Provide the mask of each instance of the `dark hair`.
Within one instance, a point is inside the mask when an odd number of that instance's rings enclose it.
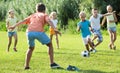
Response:
[[[95,8],[94,8],[91,10],[99,10]]]
[[[39,2],[36,6],[36,10],[39,12],[44,12],[46,8],[44,4],[40,3]]]

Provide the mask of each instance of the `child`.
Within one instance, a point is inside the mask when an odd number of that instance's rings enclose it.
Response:
[[[83,41],[88,52],[90,52],[89,45],[92,49],[91,52],[92,50],[95,54],[96,51],[92,44],[90,37],[91,33],[90,32],[89,26],[90,28],[91,26],[89,21],[85,19],[86,15],[83,11],[81,12],[80,12],[79,16],[81,20],[78,24],[77,30],[80,31],[81,28],[82,37]]]
[[[96,9],[92,9],[92,15],[89,20],[91,23],[91,28],[92,26],[94,36],[92,40],[92,43],[95,47],[99,45],[103,40],[103,39],[100,29],[100,18],[104,17],[102,16],[107,16],[112,14],[113,13],[105,14],[98,14],[98,10]],[[97,37],[98,38],[98,42],[95,44],[94,45],[94,41]]]
[[[8,19],[7,17],[6,21],[6,25],[8,32],[9,43],[8,44],[7,52],[9,52],[9,49],[11,45],[12,41],[12,37],[14,37],[15,41],[14,42],[14,48],[13,48],[15,52],[17,52],[16,47],[18,38],[17,37],[17,28],[13,29],[11,29],[8,27],[15,25],[17,21],[17,19],[14,14],[14,11],[13,10],[9,10],[8,14],[9,13]]]
[[[50,26],[50,38],[52,43],[53,34],[54,36],[55,34],[56,38],[57,47],[59,50],[59,44],[58,35],[59,34],[55,33],[54,29]],[[57,16],[56,12],[52,12],[51,11],[50,18],[53,23],[53,24],[57,30],[57,22],[58,24]]]
[[[60,66],[54,62],[53,50],[53,46],[50,40],[46,34],[44,32],[44,25],[47,23],[54,29],[55,33],[59,33],[59,31],[55,28],[53,24],[50,20],[48,16],[45,12],[46,7],[45,6],[44,4],[40,3],[36,5],[36,13],[33,14],[26,18],[22,21],[17,23],[17,24],[10,28],[15,28],[15,27],[20,25],[23,24],[28,24],[27,32],[27,36],[28,40],[29,48],[26,55],[25,68],[26,69],[30,69],[29,65],[32,54],[35,47],[35,39],[36,39],[43,44],[47,45],[48,46],[50,61],[51,65],[49,66],[52,68],[57,68]]]
[[[107,27],[110,38],[110,42],[109,47],[110,49],[114,49],[115,51],[116,47],[114,44],[116,40],[116,26],[115,22],[117,22],[117,18],[115,14],[113,13],[114,14],[104,17],[104,18],[102,22],[102,26],[104,23],[106,18],[107,20]],[[108,5],[107,8],[108,13],[112,13],[113,9],[111,5]]]

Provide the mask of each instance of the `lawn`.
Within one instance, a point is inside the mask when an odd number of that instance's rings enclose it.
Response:
[[[0,73],[120,73],[120,44],[120,36],[117,37],[117,40],[115,44],[116,44],[117,48],[116,50],[110,50],[108,47],[109,40],[109,36],[107,35],[103,35],[104,40],[102,44],[99,45],[96,49],[97,49],[97,53],[91,53],[90,57],[86,58],[81,56],[81,54],[80,54],[85,48],[83,45],[83,43],[80,35],[78,34],[72,35],[74,34],[63,34],[60,38],[59,36],[60,44],[60,49],[57,49],[56,46],[55,39],[53,40],[54,46],[54,54],[55,60],[60,66],[64,68],[64,69],[51,69],[49,65],[49,57],[47,53],[47,47],[40,44],[36,40],[36,46],[34,51],[33,54],[30,64],[31,69],[29,70],[24,70],[24,64],[26,51],[28,46],[27,43],[26,36],[25,32],[18,32],[18,36],[19,40],[17,41],[19,41],[17,46],[18,52],[14,52],[12,48],[13,48],[13,43],[12,43],[9,54],[6,50],[8,41],[7,34],[7,32],[0,32],[0,69]],[[71,65],[75,66],[81,70],[79,72],[75,71],[67,71],[66,68],[69,66],[67,65]]]

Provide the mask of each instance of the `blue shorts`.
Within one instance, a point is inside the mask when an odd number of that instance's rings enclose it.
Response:
[[[47,44],[50,43],[50,40],[48,36],[43,32],[27,32],[27,34],[25,35],[27,35],[29,47],[34,47],[35,45],[35,39],[36,39],[43,44]]]
[[[11,37],[17,34],[17,32],[15,31],[13,32],[8,32],[8,37]]]
[[[116,32],[116,27],[108,27],[108,30],[114,32]]]
[[[93,34],[98,36],[98,41],[101,42],[103,41],[103,39],[100,29],[98,30],[93,29]]]

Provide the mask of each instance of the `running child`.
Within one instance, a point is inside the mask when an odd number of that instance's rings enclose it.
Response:
[[[105,19],[107,19],[107,28],[110,38],[109,48],[112,49],[114,49],[115,51],[116,47],[115,44],[114,44],[116,40],[117,37],[116,32],[116,23],[114,22],[117,22],[117,18],[115,14],[116,13],[111,14],[113,15],[105,16],[102,22],[102,26],[105,22]],[[112,13],[113,11],[113,9],[111,5],[108,5],[106,8],[108,13]]]
[[[91,26],[89,21],[85,19],[86,15],[82,10],[79,14],[79,18],[82,20],[78,23],[77,30],[80,31],[81,29],[82,37],[83,41],[85,45],[87,51],[90,52],[91,51],[95,53],[96,51],[93,45],[92,44],[90,36],[91,34],[90,30]],[[89,45],[92,49],[90,51],[89,47]]]
[[[35,48],[35,39],[42,43],[43,44],[45,44],[48,48],[48,52],[50,59],[50,67],[53,68],[57,68],[60,66],[54,62],[54,59],[53,46],[48,36],[45,34],[44,29],[45,24],[47,23],[54,29],[55,33],[59,33],[59,31],[55,28],[53,24],[46,13],[45,12],[46,8],[44,4],[40,3],[36,5],[36,13],[33,14],[29,16],[22,21],[17,23],[17,24],[10,28],[15,28],[15,27],[20,25],[22,24],[26,24],[28,25],[27,30],[27,35],[29,48],[26,55],[25,64],[25,69],[30,69],[30,68],[29,64],[32,56],[32,54]]]
[[[51,20],[53,23],[53,24],[57,30],[58,19],[57,21],[57,13],[55,12],[51,12],[50,16],[49,16]],[[53,35],[57,36],[56,37],[57,48],[59,49],[59,44],[58,33],[55,33],[54,29],[50,26],[50,38],[52,43]],[[61,34],[61,33],[60,32],[60,34]]]
[[[6,26],[8,33],[9,42],[8,43],[7,51],[8,53],[12,42],[12,38],[13,36],[15,41],[14,42],[14,48],[13,48],[16,53],[17,51],[16,46],[18,41],[17,32],[17,28],[11,29],[8,27],[15,25],[17,22],[17,18],[15,17],[14,10],[12,10],[12,9],[8,11],[9,15],[7,19],[6,20]]]

